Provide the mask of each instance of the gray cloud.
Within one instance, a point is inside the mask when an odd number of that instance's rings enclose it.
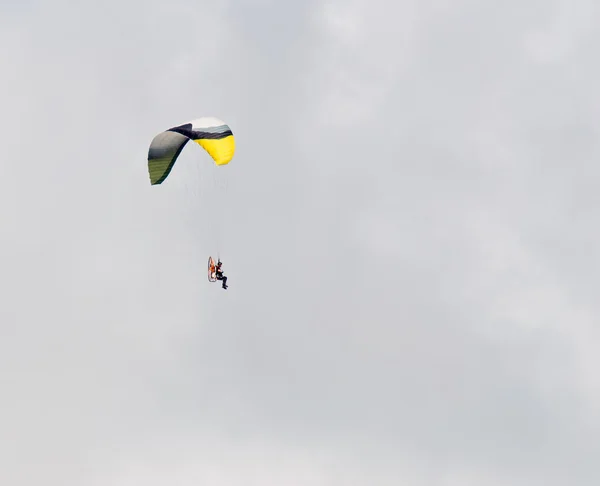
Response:
[[[598,278],[596,240],[597,79],[593,2],[419,3],[374,1],[303,3],[272,2],[71,4],[62,2],[2,6],[2,130],[5,143],[2,242],[4,303],[0,311],[0,403],[0,466],[2,483],[27,486],[35,484],[235,484],[588,485],[597,484],[598,378],[595,284]],[[167,184],[150,188],[145,163],[148,144],[156,132],[204,114],[219,116],[233,126],[239,150],[227,173],[227,193],[214,186],[200,151],[187,148]],[[218,241],[230,280],[228,293],[206,283],[205,260]]]

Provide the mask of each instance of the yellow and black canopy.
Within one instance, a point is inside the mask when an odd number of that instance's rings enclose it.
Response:
[[[216,165],[221,166],[229,163],[233,157],[235,150],[235,141],[231,129],[223,121],[213,117],[203,117],[182,125],[171,128],[155,136],[151,143],[148,154],[148,167],[151,185],[161,184],[169,175],[179,155],[188,141],[192,140],[204,148],[213,159]]]

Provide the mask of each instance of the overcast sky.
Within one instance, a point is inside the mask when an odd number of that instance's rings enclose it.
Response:
[[[590,486],[600,484],[600,330],[599,161],[600,6],[596,0],[428,0],[393,0],[37,1],[0,1],[0,121],[3,140],[0,242],[0,484],[10,486]],[[150,140],[163,129],[206,115],[224,119],[236,134],[237,152],[226,173],[227,191],[213,184],[202,169],[207,160],[200,147],[187,146],[171,176],[162,186],[150,187],[146,159]],[[206,259],[214,248],[217,227],[230,290],[206,282]]]

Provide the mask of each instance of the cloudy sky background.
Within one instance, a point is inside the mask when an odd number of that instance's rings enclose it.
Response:
[[[594,0],[444,1],[193,1],[19,2],[0,2],[2,177],[0,365],[0,483],[12,486],[370,485],[441,486],[584,486],[600,484],[600,370],[598,210],[600,77],[600,8]],[[167,184],[150,187],[146,163],[149,141],[161,130],[203,115],[220,116],[235,130],[238,152],[227,173],[227,193],[216,191],[201,169],[202,153],[188,146]],[[214,241],[205,229],[218,220],[229,291],[206,282],[206,258]]]

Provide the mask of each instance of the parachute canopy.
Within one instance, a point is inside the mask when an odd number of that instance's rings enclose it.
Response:
[[[192,140],[204,148],[213,159],[216,165],[221,166],[229,163],[233,157],[235,150],[235,140],[232,132],[228,125],[218,118],[210,117],[203,117],[182,125],[171,128],[155,136],[151,143],[148,154],[148,167],[151,185],[161,184],[169,175],[179,155],[188,141]]]

